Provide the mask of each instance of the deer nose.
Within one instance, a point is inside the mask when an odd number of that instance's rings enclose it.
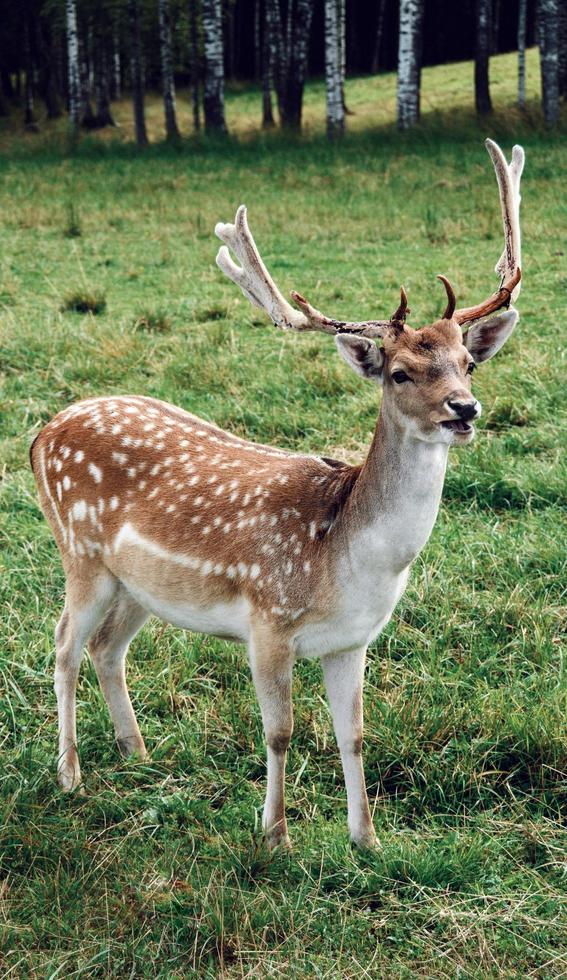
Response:
[[[447,403],[449,408],[454,411],[458,418],[467,421],[477,418],[480,414],[480,406],[475,398],[471,401],[449,400]]]

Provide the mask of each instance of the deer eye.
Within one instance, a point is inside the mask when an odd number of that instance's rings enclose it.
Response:
[[[466,374],[470,375],[472,374],[476,367],[475,361],[471,361],[468,363],[467,370]]]
[[[401,384],[411,380],[409,376],[402,370],[398,370],[393,372],[391,376],[393,381],[397,384]]]

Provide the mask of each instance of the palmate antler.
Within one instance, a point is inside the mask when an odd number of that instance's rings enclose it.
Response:
[[[263,262],[248,226],[246,206],[240,205],[234,223],[217,223],[215,233],[225,244],[219,250],[216,261],[221,271],[241,288],[242,292],[253,305],[264,310],[279,328],[303,331],[317,331],[333,334],[349,334],[375,338],[383,337],[386,333],[402,329],[409,312],[405,290],[401,286],[399,307],[389,320],[372,320],[361,322],[340,321],[327,316],[316,309],[298,292],[290,293],[299,310],[292,307],[278,289]],[[447,291],[448,301],[443,318],[456,320],[460,324],[469,324],[510,304],[519,295],[521,276],[520,266],[521,254],[519,211],[520,200],[519,185],[524,163],[524,150],[519,146],[514,146],[511,165],[508,165],[502,152],[496,143],[487,138],[486,145],[494,165],[498,182],[504,229],[505,248],[495,270],[501,275],[501,286],[493,295],[476,306],[457,310],[453,288],[446,277],[439,276]],[[228,246],[242,265],[237,265],[230,256]]]
[[[216,261],[220,269],[241,288],[242,292],[253,305],[266,311],[276,326],[285,329],[320,331],[331,334],[352,334],[373,338],[382,337],[386,331],[401,328],[409,311],[407,307],[407,297],[402,286],[400,292],[400,306],[389,320],[373,320],[362,322],[339,321],[329,317],[317,310],[300,294],[294,291],[290,294],[300,310],[293,308],[279,291],[263,262],[248,226],[246,206],[241,205],[237,212],[234,224],[217,223],[215,233],[225,244],[218,252]],[[240,267],[233,261],[226,246],[230,247],[240,262]]]

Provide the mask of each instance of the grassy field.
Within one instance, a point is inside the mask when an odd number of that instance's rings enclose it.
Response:
[[[401,139],[391,127],[392,76],[350,82],[351,133],[339,148],[321,139],[323,87],[315,83],[307,93],[307,134],[292,143],[251,132],[259,95],[232,92],[227,116],[239,139],[152,147],[142,156],[124,143],[127,130],[93,139],[66,156],[59,128],[24,138],[6,123],[0,135],[0,470],[2,478],[0,522],[0,973],[2,977],[537,977],[567,976],[567,677],[561,628],[565,621],[565,499],[566,131],[545,135],[534,101],[524,119],[506,105],[513,100],[515,61],[494,58],[496,113],[480,126],[470,114],[471,65],[451,65],[424,73],[425,119],[416,134]],[[527,148],[523,186],[524,274],[520,326],[502,353],[474,376],[484,412],[473,447],[452,452],[440,518],[391,625],[371,650],[365,693],[367,778],[381,850],[374,854],[352,851],[347,839],[345,793],[318,664],[298,663],[295,681],[296,727],[289,759],[288,800],[293,853],[267,855],[258,832],[264,785],[264,751],[260,719],[242,648],[152,622],[135,641],[129,661],[129,686],[152,762],[121,762],[92,665],[86,658],[77,695],[84,793],[64,798],[57,789],[53,630],[61,606],[64,582],[56,549],[37,504],[27,456],[33,434],[59,409],[84,395],[132,392],[167,398],[240,434],[292,448],[360,459],[377,415],[376,391],[349,372],[326,337],[284,335],[270,328],[216,269],[213,229],[244,201],[262,253],[282,288],[300,288],[318,308],[353,319],[393,312],[400,281],[406,283],[416,326],[440,314],[445,300],[436,272],[449,274],[464,306],[494,289],[501,234],[495,180],[482,142],[485,136]],[[72,310],[88,294],[95,294],[98,315]],[[530,95],[535,95],[535,55],[530,53]],[[157,135],[158,101],[149,106]]]

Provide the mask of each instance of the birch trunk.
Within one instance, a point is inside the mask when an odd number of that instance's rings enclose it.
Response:
[[[477,0],[476,11],[476,40],[475,63],[475,97],[476,111],[480,114],[490,113],[492,109],[489,86],[489,62],[492,32],[491,28],[492,0]]]
[[[418,122],[420,111],[421,40],[421,34],[423,15],[423,0],[400,0],[398,64],[397,111],[398,127],[403,130],[407,129]]]
[[[203,19],[205,66],[204,95],[204,109],[206,129],[213,132],[226,133],[226,126],[224,108],[224,72],[222,18],[221,0],[203,0]]]
[[[273,113],[272,100],[273,75],[272,64],[272,50],[270,42],[267,3],[265,0],[262,6],[263,17],[262,22],[261,53],[262,58],[261,63],[262,87],[262,129],[272,128],[275,124]]]
[[[567,98],[567,7],[564,3],[559,6],[559,28],[558,33],[559,55],[559,94],[560,98]]]
[[[79,56],[77,24],[75,0],[66,0],[66,23],[67,45],[68,80],[69,120],[72,131],[77,134],[80,122],[80,91]]]
[[[344,134],[345,120],[342,80],[342,52],[340,36],[341,28],[341,0],[325,0],[325,59],[326,81],[327,135],[330,140],[336,138]]]
[[[266,0],[269,13],[270,46],[275,56],[274,64],[279,113],[281,126],[286,129],[297,130],[301,128],[302,105],[307,66],[309,38],[314,4],[314,0],[290,0],[287,15],[285,36],[284,37],[278,0]]]
[[[198,12],[198,0],[190,0],[189,9],[190,35],[191,65],[191,82],[193,125],[195,133],[199,131],[201,127],[200,112],[200,70],[199,47]]]
[[[122,89],[121,53],[120,48],[120,34],[117,26],[114,27],[112,41],[113,45],[112,56],[112,87],[111,91],[112,97],[116,100],[121,99]]]
[[[527,0],[519,0],[519,13],[517,42],[518,46],[518,105],[521,110],[525,110],[526,104],[526,33],[527,11]]]
[[[137,145],[145,146],[148,142],[145,120],[144,97],[144,90],[142,62],[140,28],[138,0],[128,0],[127,8],[130,37],[130,69],[132,90],[133,110]]]
[[[166,135],[167,140],[177,140],[180,135],[176,118],[176,110],[175,91],[172,58],[172,47],[169,4],[169,0],[158,0],[161,66]]]
[[[91,103],[91,94],[89,78],[88,54],[86,40],[79,38],[79,69],[80,91],[80,122],[81,126],[87,129],[95,128],[96,123],[96,118]]]
[[[557,124],[559,113],[559,46],[558,42],[559,24],[559,0],[540,0],[538,9],[540,21],[540,56],[543,111],[545,122],[548,127],[553,127]]]

